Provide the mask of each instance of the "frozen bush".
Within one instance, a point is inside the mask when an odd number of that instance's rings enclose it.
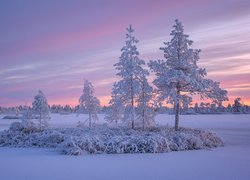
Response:
[[[37,125],[32,122],[28,123],[30,124],[23,124],[23,128],[24,127],[22,131],[24,133],[32,133],[41,131],[38,127]]]
[[[23,124],[19,122],[13,122],[10,126],[9,130],[12,131],[22,131],[24,128]]]
[[[42,131],[30,131],[27,133],[21,123],[13,123],[10,128],[11,129],[0,132],[0,146],[19,147],[32,147],[53,148],[57,148],[62,154],[73,155],[79,155],[84,152],[93,154],[104,153],[112,154],[121,153],[160,153],[174,151],[190,150],[211,148],[224,145],[220,138],[213,133],[201,130],[187,129],[182,128],[178,131],[175,131],[174,128],[160,127],[153,128],[148,131],[125,129],[111,129],[105,126],[97,126],[93,128],[84,127],[80,128],[62,128],[46,129]]]
[[[60,144],[64,141],[64,137],[60,132],[53,130],[47,130],[49,131],[44,131],[41,136],[38,137],[38,142],[39,146],[44,147],[58,147],[56,146]]]
[[[201,140],[207,148],[218,147],[216,146],[221,146],[223,145],[223,141],[219,138],[218,138],[216,134],[211,132],[205,132],[207,133],[202,132],[200,135]]]
[[[31,133],[40,131],[40,129],[32,122],[29,123],[29,125],[19,122],[13,122],[10,126],[9,130],[13,132],[17,132],[20,131],[24,133]]]
[[[70,137],[71,138],[69,138],[63,142],[59,148],[61,149],[61,153],[63,154],[70,155],[81,155],[82,153],[82,149],[77,146],[74,139]]]

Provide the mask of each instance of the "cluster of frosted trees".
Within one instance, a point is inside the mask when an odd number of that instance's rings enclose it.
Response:
[[[121,55],[118,62],[114,66],[120,79],[119,81],[114,83],[111,94],[111,99],[109,103],[109,107],[106,113],[105,119],[116,126],[125,125],[133,129],[138,127],[144,129],[154,123],[155,111],[156,106],[164,101],[173,104],[175,113],[175,130],[179,129],[179,116],[181,108],[189,105],[192,101],[192,95],[200,95],[202,99],[207,98],[211,99],[215,104],[227,100],[227,91],[223,90],[219,87],[219,83],[206,78],[207,74],[205,69],[199,68],[197,65],[199,58],[200,49],[191,49],[192,42],[185,33],[181,23],[177,19],[171,33],[172,39],[168,42],[164,42],[165,46],[160,48],[164,54],[164,60],[152,60],[146,65],[145,61],[139,57],[139,52],[136,45],[139,42],[134,35],[134,30],[131,25],[125,30],[127,30],[125,43],[121,50]],[[100,106],[100,102],[94,95],[94,86],[86,79],[84,83],[83,93],[79,100],[79,113],[87,113],[88,117],[89,127],[91,127],[93,122],[97,119],[97,113]],[[46,126],[46,121],[42,121],[48,117],[48,107],[46,99],[40,90],[32,105],[32,109],[39,120],[40,128]],[[156,88],[155,91],[149,84],[147,78],[149,75],[148,67],[155,75],[153,82]]]
[[[171,33],[172,39],[168,42],[164,42],[165,47],[160,48],[164,54],[164,60],[154,60],[149,62],[148,65],[150,69],[155,75],[153,82],[156,88],[155,90],[150,86],[147,80],[149,73],[145,66],[145,61],[139,57],[139,52],[136,45],[139,41],[133,35],[134,30],[130,25],[127,29],[125,45],[121,48],[121,55],[118,63],[114,65],[118,71],[117,76],[121,77],[119,82],[114,83],[112,94],[112,98],[109,103],[110,107],[106,119],[117,124],[121,119],[124,122],[131,124],[131,128],[134,129],[136,124],[140,124],[143,129],[152,123],[155,115],[154,108],[158,103],[164,101],[173,104],[175,111],[175,129],[178,130],[179,126],[179,116],[181,107],[188,105],[192,102],[192,97],[189,95],[200,95],[202,99],[207,98],[212,99],[214,103],[218,103],[227,100],[227,91],[223,90],[219,87],[219,83],[206,78],[206,70],[198,67],[197,64],[199,57],[200,50],[190,48],[193,42],[188,39],[188,35],[184,34],[184,30],[182,24],[177,19]]]
[[[109,107],[106,113],[105,119],[109,122],[115,124],[116,127],[121,124],[126,125],[131,125],[132,129],[134,129],[136,125],[140,126],[144,129],[152,123],[155,115],[151,102],[153,95],[153,88],[148,84],[147,77],[149,74],[148,70],[144,69],[145,62],[137,56],[140,54],[137,50],[136,44],[138,41],[133,35],[134,30],[130,26],[127,30],[125,45],[122,49],[122,53],[120,59],[118,63],[114,65],[119,72],[116,74],[122,79],[114,84],[111,96],[112,98],[109,103]],[[80,105],[79,109],[87,111],[88,115],[89,127],[93,126],[92,125],[92,121],[97,119],[97,112],[100,105],[99,101],[94,95],[94,89],[91,83],[85,80],[84,86],[83,93],[79,100]],[[119,122],[123,119],[122,123]]]

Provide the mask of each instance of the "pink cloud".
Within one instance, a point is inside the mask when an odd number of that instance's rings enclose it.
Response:
[[[228,89],[231,99],[239,95],[248,102],[250,98],[247,87],[243,85],[249,83],[249,58],[248,53],[250,47],[249,38],[249,23],[245,22],[249,14],[250,1],[244,1],[218,1],[212,0],[172,1],[158,0],[130,1],[99,1],[98,7],[93,1],[82,1],[78,4],[74,3],[61,2],[59,6],[51,1],[27,4],[23,3],[9,9],[4,6],[0,6],[0,14],[3,21],[0,32],[0,51],[1,57],[0,75],[1,84],[0,105],[6,105],[23,104],[26,99],[31,100],[38,89],[44,90],[48,97],[50,103],[77,104],[78,98],[82,91],[81,87],[83,79],[89,79],[96,87],[96,94],[101,100],[103,104],[107,104],[113,83],[116,79],[113,64],[118,61],[120,50],[124,43],[125,37],[125,28],[131,23],[135,28],[135,34],[143,44],[139,45],[141,56],[147,60],[164,56],[158,48],[163,45],[163,41],[167,41],[175,18],[180,18],[183,22],[185,28],[194,42],[194,46],[202,49],[200,65],[208,70],[208,77],[221,82],[222,87]]]

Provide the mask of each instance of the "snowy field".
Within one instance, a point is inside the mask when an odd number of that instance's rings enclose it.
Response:
[[[76,180],[85,179],[89,180],[94,179],[107,180],[118,179],[130,180],[134,179],[139,180],[164,180],[169,179],[206,180],[250,180],[250,115],[187,115],[181,117],[180,126],[187,127],[207,129],[215,132],[225,141],[225,147],[222,147],[209,150],[203,150],[176,152],[157,154],[108,154],[73,156],[68,156],[60,155],[52,149],[39,149],[33,148],[29,149],[11,148],[0,148],[0,180],[12,180],[16,179],[21,180],[42,180],[46,179],[59,180],[69,179]],[[56,127],[75,127],[78,121],[84,121],[85,117],[83,116],[76,117],[75,115],[61,115],[53,114],[49,125]],[[174,116],[166,115],[157,115],[157,123],[161,124],[173,126],[174,122]],[[8,129],[10,123],[18,120],[10,120],[2,119],[2,114],[0,117],[0,130]],[[103,123],[103,115],[100,115],[100,123]]]

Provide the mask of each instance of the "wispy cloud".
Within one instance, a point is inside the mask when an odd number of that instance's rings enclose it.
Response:
[[[199,65],[206,68],[208,72],[208,77],[221,82],[222,87],[227,89],[232,97],[240,96],[244,99],[250,99],[249,89],[250,77],[250,56],[249,52],[250,46],[250,15],[249,11],[250,1],[246,0],[236,1],[227,1],[207,0],[201,1],[195,0],[187,1],[161,0],[135,1],[131,0],[125,1],[109,1],[110,3],[100,1],[98,7],[94,1],[62,1],[59,7],[57,3],[45,0],[40,2],[23,2],[18,5],[6,1],[0,5],[0,15],[1,24],[0,33],[0,105],[15,105],[31,99],[38,89],[43,89],[48,96],[50,103],[76,104],[81,93],[84,79],[89,79],[96,88],[96,95],[101,98],[103,103],[108,103],[113,82],[117,80],[116,71],[113,66],[119,59],[121,49],[125,42],[125,28],[130,24],[134,25],[136,37],[140,40],[138,47],[141,57],[147,61],[153,59],[163,59],[163,52],[158,49],[163,46],[163,42],[169,41],[174,19],[178,18],[183,22],[186,33],[190,35],[190,39],[195,41],[192,47],[202,49]]]

